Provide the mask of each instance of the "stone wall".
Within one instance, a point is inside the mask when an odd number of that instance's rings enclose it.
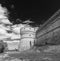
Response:
[[[42,29],[41,27],[39,32],[39,29],[36,34],[37,41],[36,39],[35,44],[36,45],[44,45],[49,44],[53,45],[56,44],[60,44],[60,14],[59,16],[54,19],[55,20],[50,19],[50,23],[47,23]],[[58,14],[57,13],[57,15],[58,15]],[[53,16],[53,18],[54,18],[54,17]]]

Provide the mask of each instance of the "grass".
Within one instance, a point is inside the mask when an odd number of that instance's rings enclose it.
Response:
[[[12,51],[7,53],[8,54],[8,57],[4,58],[5,60],[12,60],[15,59],[18,60],[21,59],[21,60],[29,61],[30,60],[30,61],[60,61],[60,52],[59,53],[54,52],[55,50],[53,51],[54,53],[51,53],[51,52],[44,52],[45,49],[49,49],[49,47],[46,46],[41,48],[40,47],[35,50],[35,48],[34,49],[30,49],[26,51],[23,51],[23,52],[14,52],[14,51]],[[37,52],[38,49],[40,52]],[[59,47],[58,47],[58,50],[59,50]],[[10,52],[13,52],[13,53]],[[51,46],[52,47],[52,46]],[[41,50],[41,51],[40,50]],[[11,53],[11,54],[10,53]]]

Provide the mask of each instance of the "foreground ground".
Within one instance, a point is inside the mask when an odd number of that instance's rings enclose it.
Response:
[[[58,46],[45,46],[37,48],[36,47],[26,51],[22,52],[17,52],[11,51],[3,53],[5,54],[0,54],[0,61],[60,61],[60,45],[56,45]]]

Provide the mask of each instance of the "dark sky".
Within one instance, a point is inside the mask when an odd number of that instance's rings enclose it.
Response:
[[[19,18],[24,21],[24,20],[28,19],[32,19],[30,20],[34,21],[39,24],[42,23],[43,23],[49,18],[59,9],[60,9],[60,1],[56,0],[47,0],[33,1],[29,0],[27,1],[13,0],[3,0],[5,1],[2,0],[2,4],[7,7],[10,12],[11,12],[10,16],[11,22],[13,19],[16,23],[16,18]]]

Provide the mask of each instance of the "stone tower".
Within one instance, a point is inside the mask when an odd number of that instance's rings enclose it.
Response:
[[[35,36],[35,31],[36,33],[35,29],[36,28],[34,28],[29,25],[26,25],[20,29],[21,38],[19,46],[19,51],[22,51],[30,49],[34,44]]]

